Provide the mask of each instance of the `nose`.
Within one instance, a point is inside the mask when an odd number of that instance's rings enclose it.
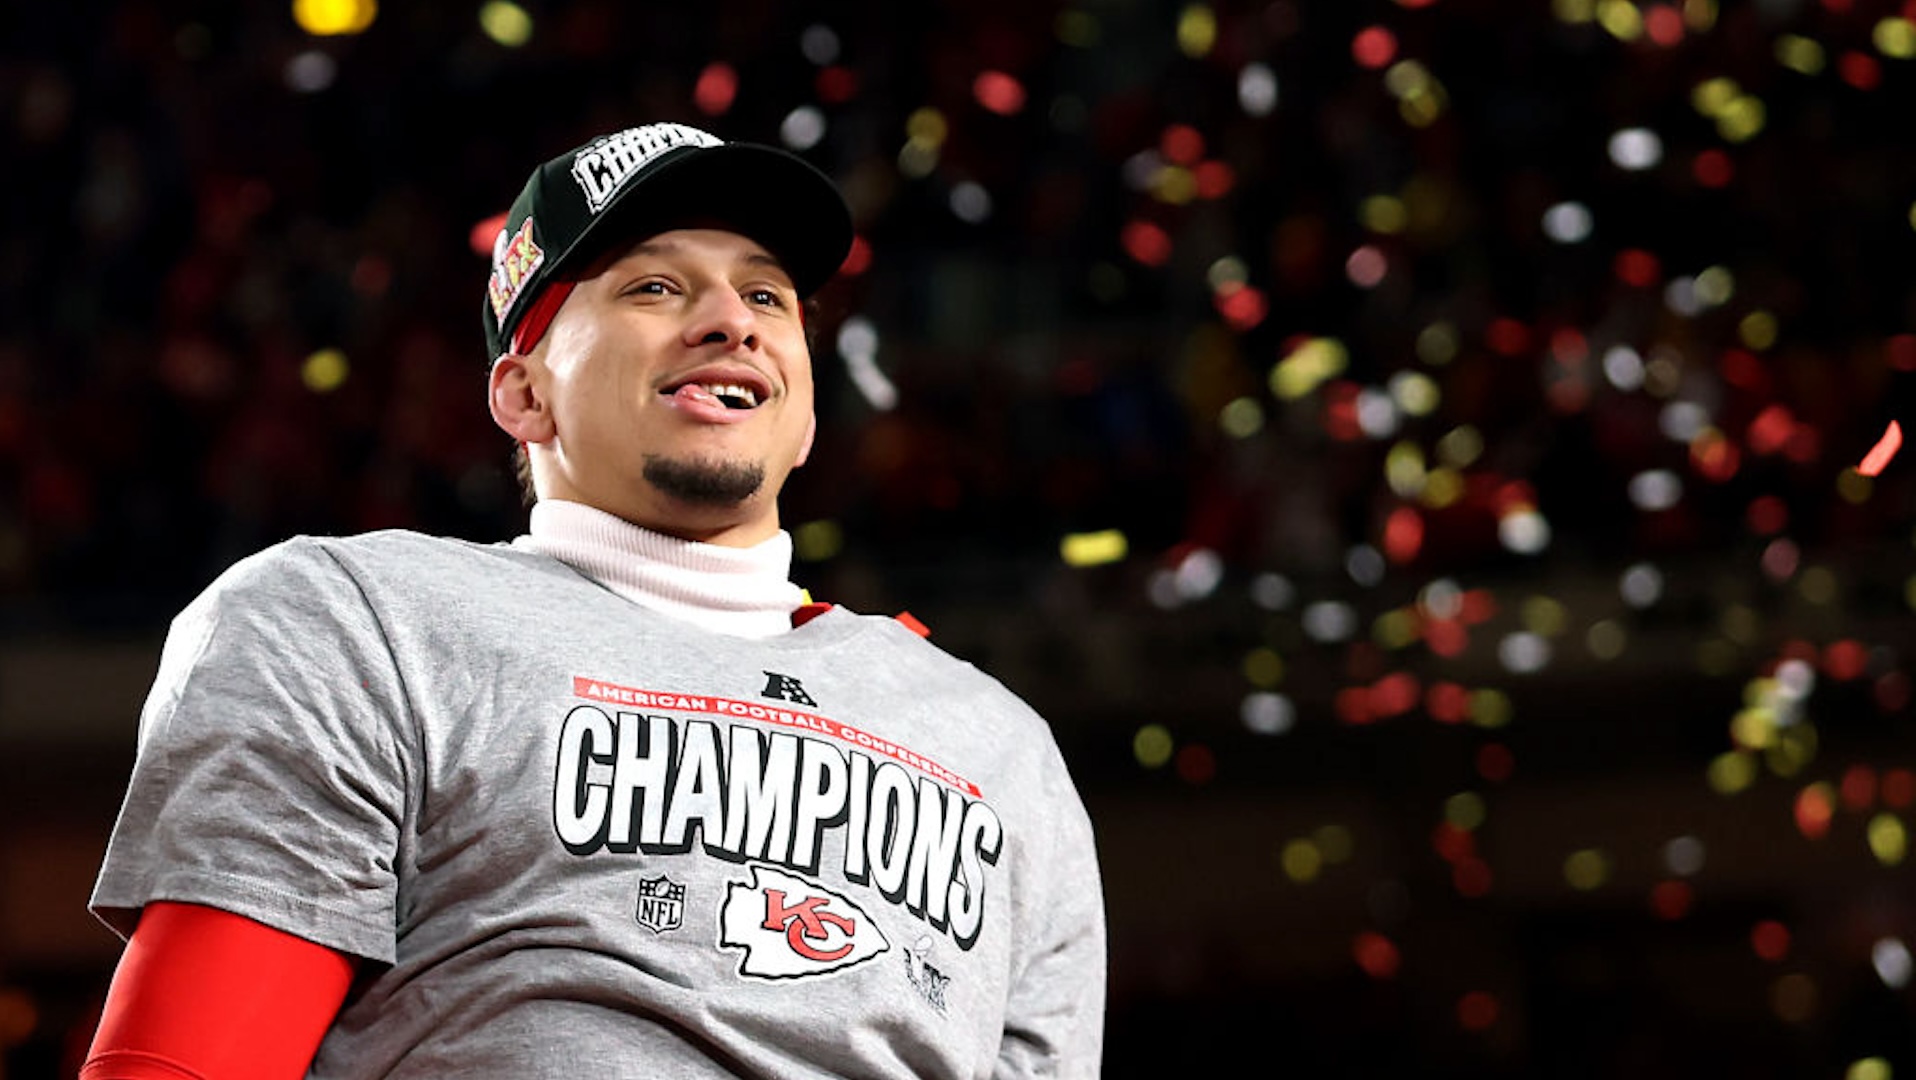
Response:
[[[690,346],[713,344],[727,345],[736,348],[754,349],[758,346],[755,312],[731,289],[707,289],[697,298],[685,325],[684,340]]]

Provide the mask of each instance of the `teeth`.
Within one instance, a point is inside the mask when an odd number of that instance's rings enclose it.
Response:
[[[750,388],[733,384],[709,384],[700,384],[702,389],[716,397],[734,399],[743,403],[743,408],[754,408],[758,403],[756,393]]]

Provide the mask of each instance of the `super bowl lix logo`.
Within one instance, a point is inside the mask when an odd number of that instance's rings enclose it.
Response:
[[[873,921],[847,897],[809,881],[768,867],[754,866],[752,882],[730,882],[721,912],[720,945],[741,950],[739,974],[762,979],[800,978],[840,971],[886,952],[891,945]]]

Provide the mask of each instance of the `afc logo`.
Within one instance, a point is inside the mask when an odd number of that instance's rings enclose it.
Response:
[[[848,898],[819,885],[769,867],[754,866],[752,883],[729,883],[721,914],[720,946],[743,950],[739,974],[764,979],[799,978],[837,972],[888,951],[890,943],[868,915]]]
[[[818,703],[804,689],[797,679],[783,674],[766,671],[767,682],[761,693],[762,697],[784,700],[802,706],[817,707]]]
[[[635,917],[639,924],[657,934],[682,927],[686,887],[662,876],[640,880]]]

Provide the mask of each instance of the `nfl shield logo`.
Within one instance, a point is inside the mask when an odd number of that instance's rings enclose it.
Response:
[[[657,934],[681,927],[684,907],[685,887],[663,876],[640,880],[636,919],[640,925]]]

